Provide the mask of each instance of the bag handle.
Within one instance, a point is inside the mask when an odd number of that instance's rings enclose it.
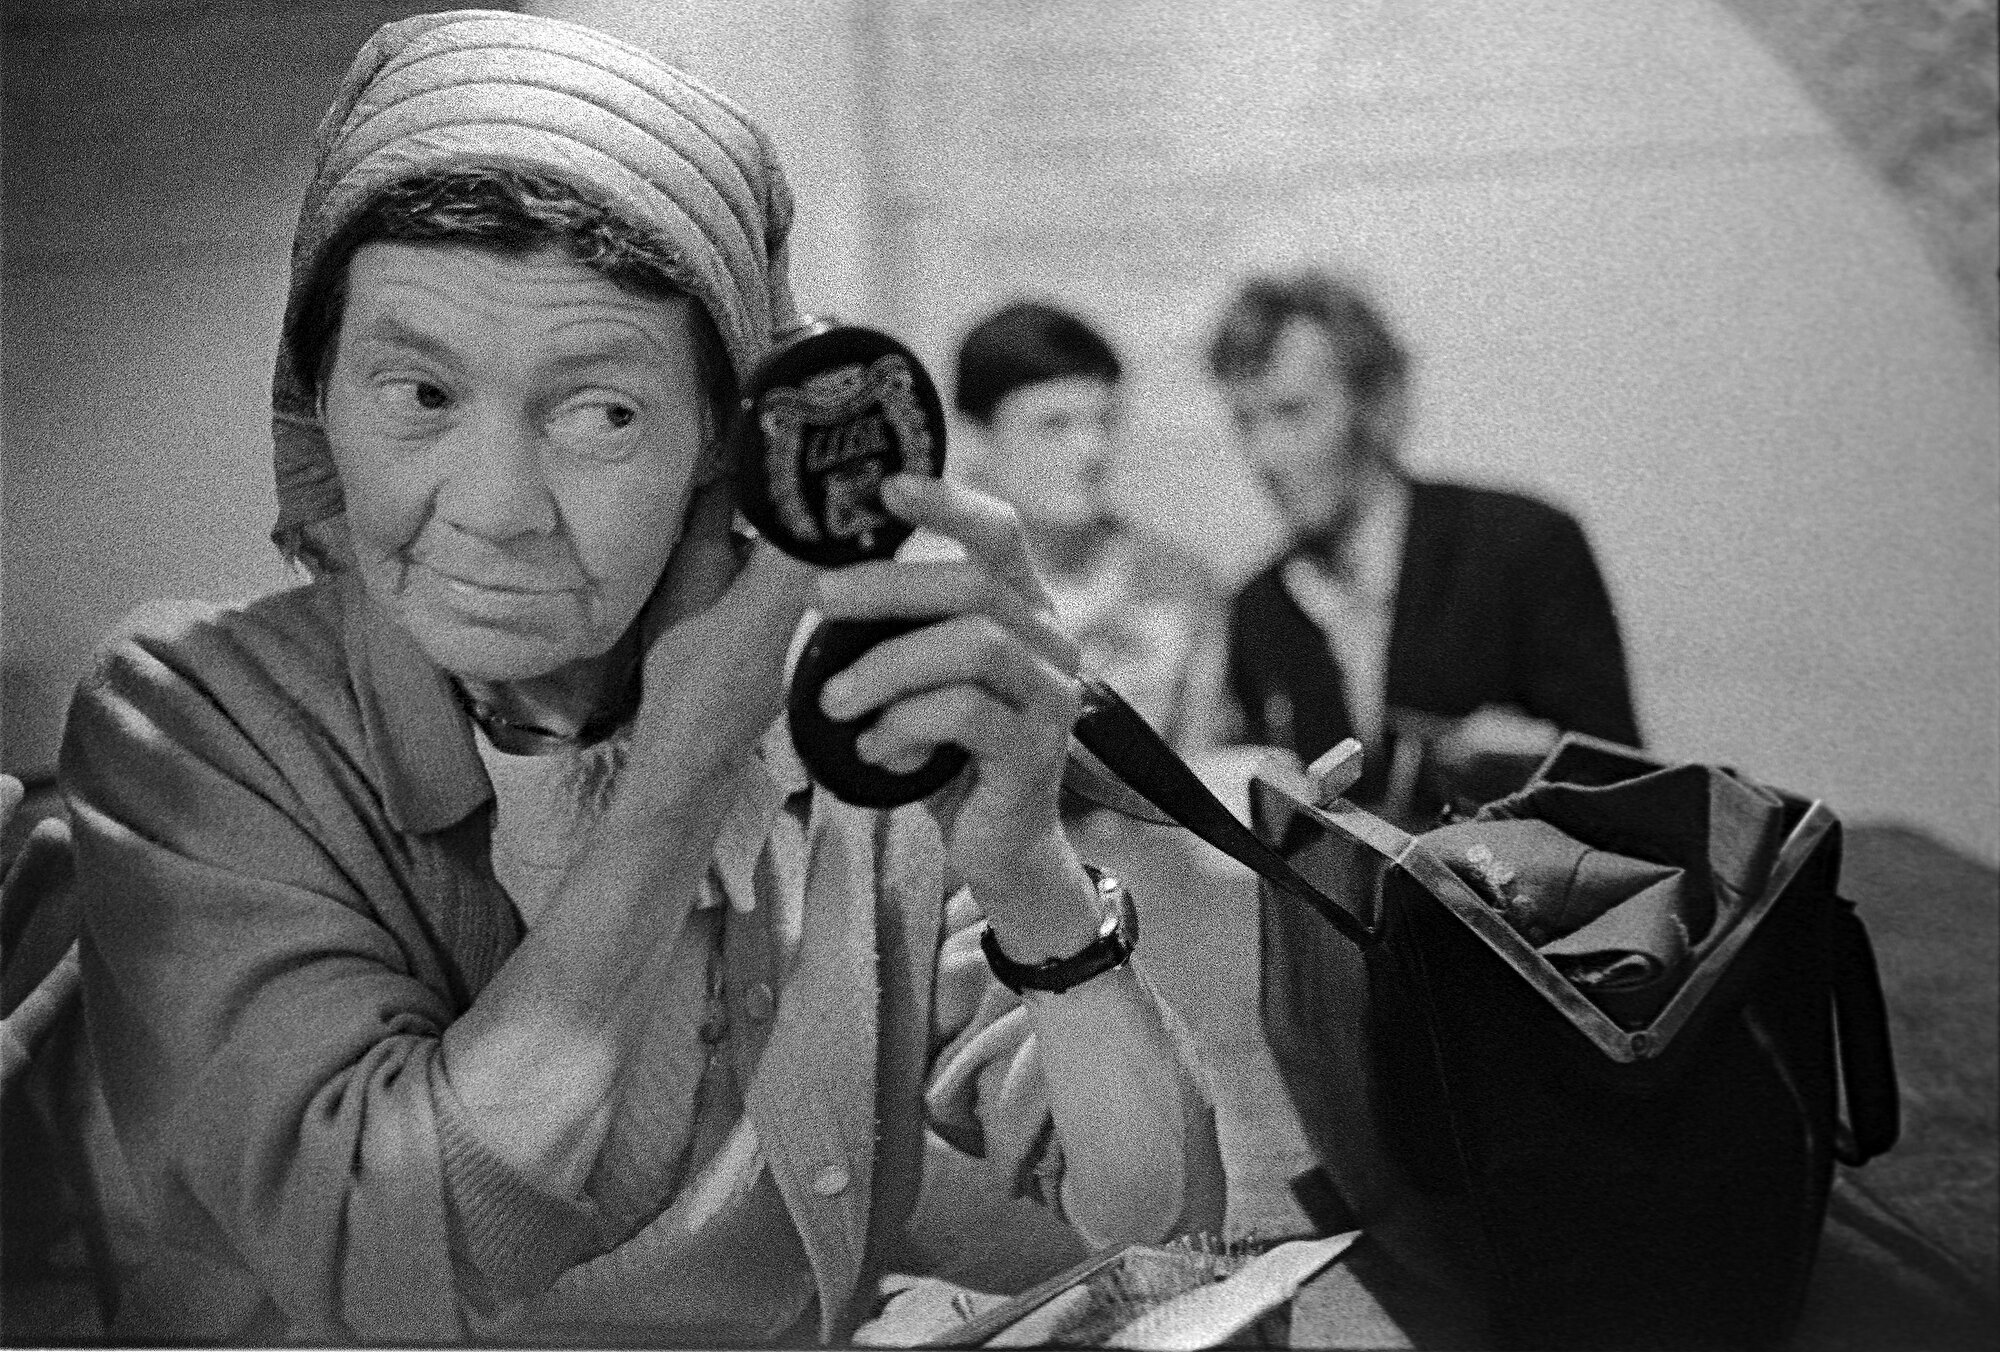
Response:
[[[1373,943],[1375,936],[1341,905],[1326,897],[1230,811],[1116,690],[1096,677],[1082,676],[1082,710],[1073,728],[1076,739],[1136,793],[1186,829],[1285,892],[1304,902],[1355,944]]]
[[[1871,940],[1853,902],[1836,896],[1830,936],[1833,1007],[1844,1115],[1835,1125],[1834,1154],[1841,1163],[1856,1167],[1892,1148],[1900,1134],[1900,1100],[1885,999]]]
[[[1346,938],[1359,946],[1373,946],[1381,936],[1298,873],[1283,856],[1237,818],[1115,689],[1097,678],[1081,675],[1082,708],[1073,730],[1077,739],[1117,780],[1176,823],[1315,911]],[[1475,933],[1504,954],[1524,945],[1441,861],[1420,846],[1411,834],[1365,810],[1324,808],[1341,830],[1384,858],[1404,868],[1434,895],[1451,898]],[[1088,773],[1066,778],[1066,786],[1115,811],[1152,821],[1126,803],[1105,801],[1085,786],[1101,790],[1103,777]],[[1565,987],[1553,997],[1577,1018],[1610,1023],[1580,996]]]

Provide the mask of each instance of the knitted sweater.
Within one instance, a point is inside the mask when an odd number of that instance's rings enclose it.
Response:
[[[636,1309],[650,1283],[742,1280],[726,1261],[671,1272],[620,1251],[678,1200],[649,1144],[662,1117],[687,1116],[706,1062],[692,1029],[703,999],[677,979],[622,1084],[608,1144],[581,1197],[547,1196],[488,1149],[441,1072],[440,1037],[508,960],[523,931],[490,866],[491,790],[469,727],[443,676],[354,583],[330,578],[231,610],[185,607],[141,612],[106,647],[73,703],[61,767],[78,845],[82,954],[91,1045],[141,1214],[121,1219],[141,1240],[119,1255],[123,1290],[115,1337],[173,1341],[455,1342],[491,1334],[514,1310],[567,1308],[546,1293],[581,1283],[612,1305],[624,1283]],[[775,1012],[741,1067],[742,1110],[764,1153],[760,1226],[788,1216],[808,1265],[822,1339],[852,1328],[915,1203],[927,1130],[1039,1197],[1062,1168],[1026,1011],[985,972],[969,898],[949,895],[936,827],[921,808],[876,815],[812,794],[803,938]],[[544,1342],[607,1340],[605,1330],[534,1320],[510,1332]],[[692,951],[675,965],[697,986],[705,955]],[[627,1329],[633,1339],[672,1340],[671,1330]]]

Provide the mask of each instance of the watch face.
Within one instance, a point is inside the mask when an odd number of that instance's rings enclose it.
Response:
[[[824,320],[802,322],[760,365],[745,395],[732,436],[742,511],[761,532],[787,554],[827,567],[892,556],[913,530],[882,507],[879,486],[896,472],[941,476],[946,443],[943,411],[934,383],[913,353],[886,333]]]

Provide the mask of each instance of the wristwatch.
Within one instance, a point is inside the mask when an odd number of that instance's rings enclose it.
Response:
[[[1075,954],[1031,964],[1018,963],[1005,955],[989,923],[981,934],[981,948],[994,975],[1005,987],[1018,994],[1031,990],[1061,993],[1091,978],[1126,964],[1137,941],[1137,917],[1130,893],[1117,877],[1086,864],[1105,916],[1094,938]]]

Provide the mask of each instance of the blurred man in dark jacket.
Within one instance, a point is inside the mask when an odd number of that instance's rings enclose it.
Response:
[[[1636,746],[1639,741],[1619,632],[1605,584],[1580,526],[1565,512],[1524,495],[1413,478],[1397,463],[1408,398],[1408,356],[1365,295],[1329,274],[1309,271],[1249,280],[1226,308],[1207,353],[1248,460],[1290,529],[1292,544],[1238,593],[1231,606],[1227,681],[1243,741],[1287,747],[1309,762],[1349,735],[1367,749],[1364,776],[1351,795],[1392,815],[1421,820],[1442,804],[1479,802],[1517,788],[1562,731],[1577,731]]]

